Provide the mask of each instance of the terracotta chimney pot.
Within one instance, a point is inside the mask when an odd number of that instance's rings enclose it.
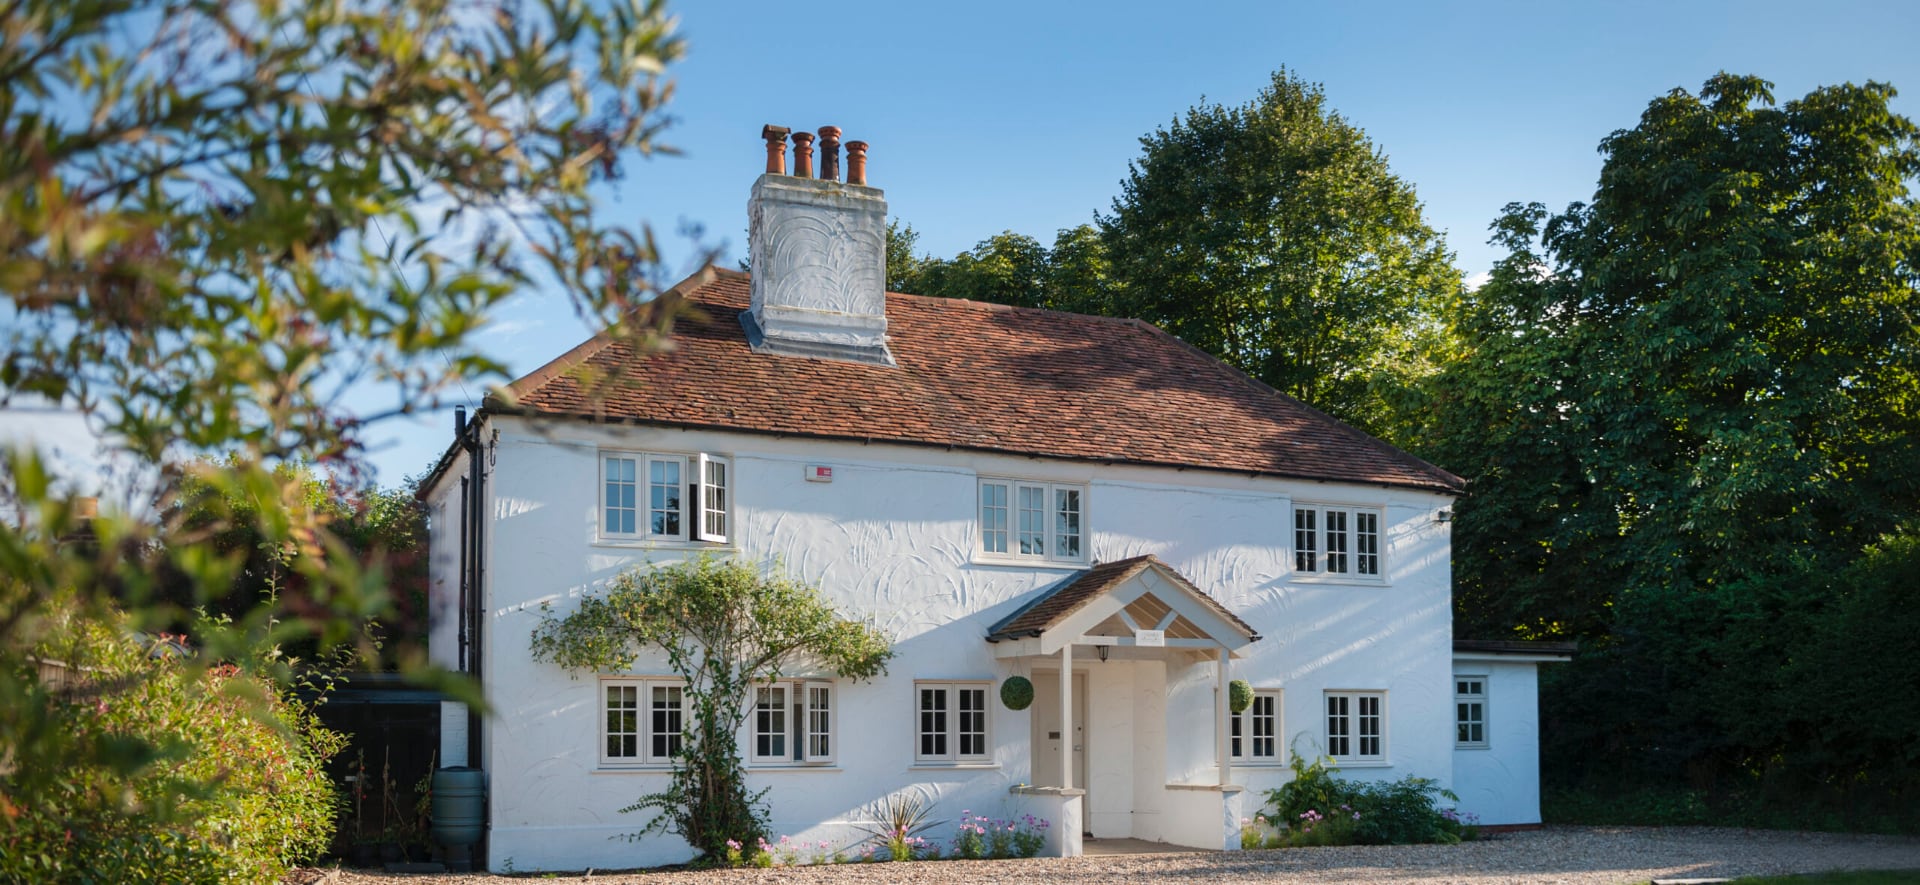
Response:
[[[795,132],[790,136],[795,146],[794,153],[794,173],[795,177],[810,178],[813,174],[812,162],[814,134],[805,132]]]
[[[825,180],[838,181],[840,172],[840,139],[842,132],[838,126],[825,126],[818,129],[821,152],[821,178]]]
[[[766,170],[768,174],[785,174],[785,141],[791,130],[787,128],[769,124],[764,126],[761,134],[766,143],[767,159]]]
[[[846,143],[847,159],[847,184],[866,185],[866,164],[868,145],[865,141],[851,141]]]

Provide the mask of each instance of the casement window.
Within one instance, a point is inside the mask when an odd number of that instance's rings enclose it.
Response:
[[[1276,690],[1256,690],[1251,705],[1243,712],[1230,715],[1230,750],[1233,761],[1252,764],[1280,763],[1277,737],[1280,732],[1280,692]]]
[[[1460,748],[1484,749],[1490,746],[1487,728],[1487,680],[1485,676],[1475,675],[1455,675],[1456,746]]]
[[[982,553],[987,557],[1080,563],[1086,561],[1085,487],[1077,485],[1040,483],[1006,479],[982,479],[979,486],[979,519]]]
[[[666,765],[681,751],[690,717],[684,685],[677,680],[655,679],[605,679],[600,683],[602,712],[601,763],[608,765]]]
[[[630,452],[603,452],[601,456],[601,536],[609,539],[702,541],[724,543],[729,537],[732,497],[730,463],[726,458],[705,454],[691,455]]]
[[[1294,508],[1294,540],[1295,572],[1302,574],[1345,576],[1376,580],[1382,575],[1381,548],[1381,518],[1379,510],[1301,505]]]
[[[988,683],[951,683],[915,682],[916,707],[915,759],[924,762],[983,762],[990,760],[988,710],[987,702],[989,691]]]
[[[750,760],[757,764],[827,764],[834,761],[837,745],[835,718],[837,708],[834,683],[821,680],[798,680],[757,686],[751,719]]]
[[[1346,762],[1385,761],[1384,729],[1385,692],[1326,692],[1326,751],[1335,761]]]

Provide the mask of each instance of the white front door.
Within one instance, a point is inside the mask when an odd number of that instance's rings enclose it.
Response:
[[[1056,671],[1035,671],[1031,678],[1035,688],[1033,705],[1031,747],[1034,785],[1039,786],[1059,786],[1061,782],[1060,768],[1062,732],[1060,718],[1059,675]],[[1073,719],[1072,740],[1074,772],[1072,787],[1084,790],[1088,788],[1086,759],[1087,701],[1086,673],[1074,673],[1072,686],[1073,704]],[[1082,799],[1083,820],[1088,819],[1083,809],[1091,808],[1090,799]]]

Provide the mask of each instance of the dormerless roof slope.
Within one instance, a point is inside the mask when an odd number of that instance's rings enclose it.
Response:
[[[1054,458],[1193,468],[1460,493],[1464,481],[1273,390],[1145,322],[891,293],[887,295],[888,332],[897,367],[753,353],[738,319],[749,303],[749,275],[710,267],[676,287],[699,316],[677,322],[668,351],[637,356],[630,347],[600,335],[509,386],[514,404],[491,403],[493,410],[765,433],[961,448]],[[634,383],[610,385],[597,408],[571,370],[583,364]]]

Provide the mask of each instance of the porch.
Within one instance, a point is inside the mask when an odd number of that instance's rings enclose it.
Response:
[[[1048,853],[1066,857],[1086,853],[1087,839],[1137,841],[1160,848],[1237,849],[1243,789],[1235,783],[1231,760],[1228,700],[1233,658],[1260,636],[1249,626],[1156,557],[1147,556],[1099,565],[1042,595],[995,626],[988,636],[997,657],[1010,661],[1035,684],[1029,739],[1032,785],[1012,790],[1038,816],[1070,825],[1054,827]]]

